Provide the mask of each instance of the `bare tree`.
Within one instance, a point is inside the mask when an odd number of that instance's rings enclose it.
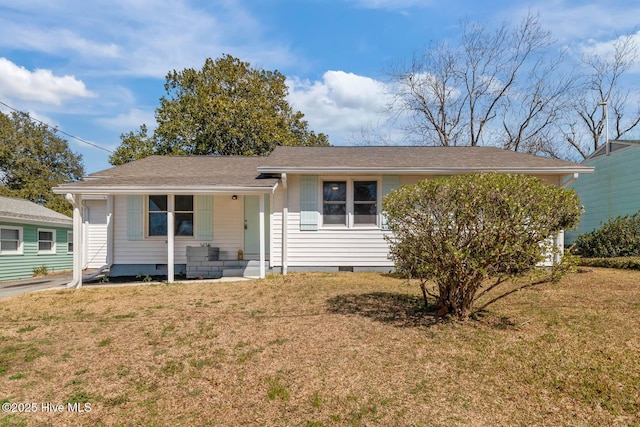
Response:
[[[397,67],[391,74],[395,92],[389,109],[397,116],[408,120],[406,130],[415,143],[446,146],[492,144],[515,150],[556,154],[548,134],[553,124],[561,115],[561,109],[567,107],[567,96],[573,81],[567,73],[557,73],[563,58],[550,58],[548,48],[552,43],[550,33],[542,29],[538,16],[530,13],[516,27],[505,22],[496,32],[490,32],[477,23],[463,22],[460,44],[455,46],[443,42],[434,46],[421,55],[414,57],[409,65]]]
[[[620,89],[620,82],[624,75],[639,59],[639,47],[630,33],[617,38],[612,45],[613,51],[611,55],[597,54],[585,55],[582,60],[584,68],[584,82],[583,89],[577,97],[573,109],[573,117],[566,120],[561,128],[563,136],[569,145],[582,159],[587,157],[601,146],[604,142],[603,134],[605,130],[605,111],[599,106],[606,102],[610,124],[610,139],[614,140],[619,139],[635,128],[640,124],[640,104],[636,96],[635,112],[629,117],[628,112],[631,93],[629,89],[625,90]]]

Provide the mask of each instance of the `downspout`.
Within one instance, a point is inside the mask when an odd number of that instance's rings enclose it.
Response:
[[[281,178],[283,185],[284,195],[282,215],[282,256],[282,274],[285,275],[287,274],[288,265],[287,252],[287,243],[288,235],[287,231],[288,227],[288,195],[287,174],[282,172]]]
[[[74,247],[73,256],[73,272],[72,281],[66,285],[69,288],[74,288],[79,289],[82,285],[83,249],[83,242],[82,235],[83,231],[82,222],[83,222],[81,209],[82,209],[81,195],[74,195],[68,192],[65,196],[66,200],[73,206],[73,243]]]
[[[562,188],[566,188],[577,180],[579,176],[579,172],[578,174],[577,172],[572,175],[574,176],[564,183],[562,183],[560,187]]]
[[[175,262],[175,216],[174,212],[175,208],[175,195],[168,195],[167,220],[167,282],[170,284],[174,282],[175,274],[174,276]]]
[[[114,246],[114,233],[113,216],[113,212],[114,196],[108,196],[107,203],[107,254],[106,263],[109,268],[113,265],[114,253],[113,254]]]
[[[265,279],[266,270],[265,265],[266,261],[265,246],[265,226],[264,222],[265,200],[265,194],[261,193],[259,197],[259,241],[260,249],[259,251],[260,267],[259,271],[260,279]]]

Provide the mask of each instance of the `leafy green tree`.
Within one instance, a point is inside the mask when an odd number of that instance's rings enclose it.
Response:
[[[121,135],[121,145],[110,158],[110,162],[115,165],[154,154],[170,155],[264,155],[270,153],[277,145],[298,146],[329,145],[326,135],[310,131],[302,113],[291,108],[286,99],[288,92],[284,75],[276,71],[269,71],[252,68],[249,64],[227,54],[216,60],[208,58],[201,70],[187,69],[167,73],[165,86],[166,94],[160,101],[160,105],[156,110],[157,127],[150,138],[144,125],[137,133],[132,132]]]
[[[45,125],[36,123],[25,113],[12,113],[8,116],[0,112],[0,195],[29,200],[64,214],[71,215],[71,208],[62,195],[56,195],[52,192],[52,188],[62,183],[76,180],[82,177],[84,173],[81,155],[71,152],[66,140],[59,137]]]
[[[553,253],[554,249],[550,236],[556,235],[560,230],[573,227],[577,224],[581,211],[578,199],[573,191],[551,186],[534,177],[516,174],[476,173],[422,181],[412,186],[405,186],[384,197],[383,207],[392,234],[388,237],[391,247],[391,255],[399,272],[419,280],[425,303],[429,295],[435,297],[440,315],[447,313],[463,320],[471,315],[476,301],[508,280],[531,273],[530,280],[486,302],[479,310],[516,290],[559,279],[567,270],[568,262],[555,263],[550,269],[536,268],[538,264]],[[435,283],[435,292],[428,287],[429,280]]]

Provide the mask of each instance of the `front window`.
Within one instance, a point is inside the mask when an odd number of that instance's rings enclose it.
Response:
[[[339,224],[344,225],[346,224],[347,207],[347,186],[345,181],[332,181],[334,182],[325,181],[323,184],[323,212],[324,224],[328,224],[335,225]]]
[[[379,214],[378,208],[379,204],[378,196],[380,192],[378,179],[339,179],[335,180],[328,178],[322,181],[322,226],[329,227],[345,226],[349,228],[364,227],[377,227]]]
[[[193,200],[193,196],[184,196],[180,195],[175,197],[175,236],[193,236],[193,219],[194,215]]]
[[[56,235],[55,230],[38,229],[38,254],[55,254],[56,251],[55,246]]]
[[[18,227],[0,227],[0,255],[18,255],[22,254],[22,228]]]
[[[148,234],[150,237],[159,236],[167,236],[167,228],[168,196],[164,195],[150,195],[148,199]],[[174,235],[179,236],[193,236],[194,201],[192,195],[178,195],[174,197],[175,209],[174,207],[175,225]]]
[[[377,222],[377,181],[354,181],[354,224],[366,224],[375,225]]]
[[[168,203],[166,195],[150,195],[148,201],[148,209],[149,213],[148,232],[149,236],[167,236],[167,211]]]

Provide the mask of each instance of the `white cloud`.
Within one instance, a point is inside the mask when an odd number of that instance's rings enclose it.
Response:
[[[169,70],[202,66],[205,57],[219,57],[223,53],[234,55],[257,65],[271,68],[282,67],[296,62],[287,44],[265,37],[265,26],[238,2],[233,0],[214,0],[195,5],[185,1],[158,2],[154,0],[96,0],[89,3],[77,0],[62,0],[58,2],[22,2],[5,7],[0,17],[0,47],[46,53],[62,58],[75,68],[88,68],[103,75],[118,75],[163,78]]]
[[[303,80],[295,77],[287,80],[290,91],[288,99],[293,108],[304,113],[311,129],[328,134],[331,143],[335,145],[344,145],[356,139],[363,131],[368,132],[372,129],[377,133],[381,133],[385,136],[395,132],[391,129],[386,129],[385,121],[386,117],[382,114],[388,102],[388,89],[384,83],[371,78],[341,71],[326,71],[320,81]]]
[[[140,125],[145,124],[151,132],[156,126],[154,111],[148,111],[134,108],[125,113],[119,114],[114,117],[96,119],[96,122],[107,128],[113,129],[122,133],[128,132],[129,130],[134,131],[139,129]],[[119,131],[122,129],[126,129],[128,130]]]
[[[15,99],[35,101],[50,104],[59,105],[65,100],[76,98],[84,98],[96,96],[93,93],[87,90],[84,83],[73,76],[67,75],[60,77],[53,75],[52,70],[38,69],[34,71],[30,71],[13,63],[5,58],[0,58],[0,95]]]

